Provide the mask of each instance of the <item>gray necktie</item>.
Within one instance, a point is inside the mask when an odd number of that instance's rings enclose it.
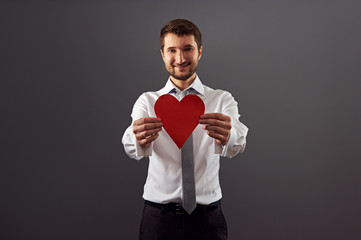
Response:
[[[182,173],[183,195],[183,201],[182,205],[185,211],[190,215],[195,208],[196,206],[195,180],[194,177],[194,171],[193,148],[193,134],[191,134],[188,138],[184,144],[181,149],[182,163]],[[186,96],[189,92],[187,89],[185,93]]]

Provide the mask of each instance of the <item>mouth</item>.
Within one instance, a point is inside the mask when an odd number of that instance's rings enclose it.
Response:
[[[191,64],[189,63],[186,64],[177,66],[173,66],[176,68],[180,70],[181,72],[183,70]]]

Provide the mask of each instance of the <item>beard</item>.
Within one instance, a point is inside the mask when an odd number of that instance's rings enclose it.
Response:
[[[169,74],[174,78],[178,80],[180,80],[184,81],[190,78],[196,71],[198,67],[198,62],[191,65],[187,74],[183,75],[176,74],[174,65],[173,67],[169,66],[168,68],[166,65],[166,68]],[[188,65],[188,62],[187,64],[184,65]]]

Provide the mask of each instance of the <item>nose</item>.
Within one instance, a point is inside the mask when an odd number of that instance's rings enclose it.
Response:
[[[183,51],[178,51],[177,55],[176,56],[176,64],[181,64],[185,62],[185,60],[184,56]]]

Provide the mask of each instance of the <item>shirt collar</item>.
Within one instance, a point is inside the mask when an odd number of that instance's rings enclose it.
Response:
[[[204,95],[204,87],[197,74],[195,81],[194,79],[193,83],[186,89],[192,89],[199,93],[200,95]],[[176,89],[176,91],[180,91],[172,82],[169,77],[167,82],[166,84],[159,92],[161,95],[166,94],[167,94],[173,90],[174,89]]]

